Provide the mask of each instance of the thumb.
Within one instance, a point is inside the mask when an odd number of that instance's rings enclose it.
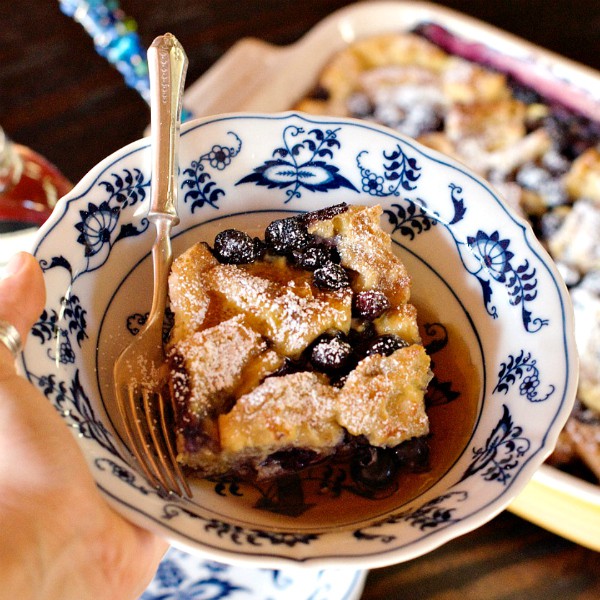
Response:
[[[0,281],[0,319],[9,323],[17,329],[24,344],[29,331],[43,310],[45,303],[45,287],[42,272],[35,258],[30,253],[22,252],[13,256],[7,265]],[[0,343],[0,377],[10,373],[14,372],[14,361],[11,354],[4,344]]]

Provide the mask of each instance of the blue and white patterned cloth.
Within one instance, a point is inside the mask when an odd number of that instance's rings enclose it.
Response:
[[[139,600],[346,600],[358,600],[361,594],[366,573],[362,571],[333,569],[324,570],[302,569],[281,570],[235,567],[214,561],[204,560],[175,548],[171,548],[164,557],[152,582]]]

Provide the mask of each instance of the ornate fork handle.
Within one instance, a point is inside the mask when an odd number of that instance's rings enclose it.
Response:
[[[150,99],[151,113],[152,178],[151,201],[148,217],[156,226],[156,239],[153,247],[154,287],[152,306],[149,321],[153,319],[162,319],[167,296],[167,280],[172,260],[172,251],[170,237],[171,228],[179,222],[177,214],[177,202],[178,188],[177,179],[178,153],[183,90],[188,61],[182,46],[172,34],[167,33],[156,38],[148,50],[148,58],[151,95]]]

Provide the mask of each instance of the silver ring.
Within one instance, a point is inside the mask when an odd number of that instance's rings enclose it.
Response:
[[[21,337],[17,329],[13,325],[6,321],[0,319],[0,340],[8,349],[16,360],[22,349],[22,342]]]

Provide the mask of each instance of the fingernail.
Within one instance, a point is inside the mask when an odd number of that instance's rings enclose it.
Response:
[[[25,265],[27,256],[25,252],[20,252],[10,258],[6,266],[2,275],[2,279],[8,278],[18,274]]]

